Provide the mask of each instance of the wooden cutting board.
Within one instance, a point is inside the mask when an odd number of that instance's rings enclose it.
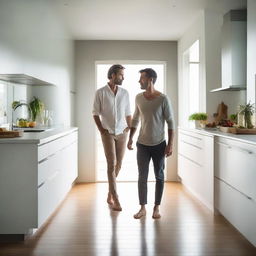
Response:
[[[256,134],[256,128],[249,129],[241,128],[236,128],[230,132],[233,132],[231,133],[238,134]]]
[[[10,138],[19,137],[23,136],[23,130],[19,130],[21,131],[0,131],[0,138]]]

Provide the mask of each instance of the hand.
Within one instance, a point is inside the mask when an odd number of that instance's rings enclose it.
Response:
[[[123,133],[128,132],[129,132],[130,128],[128,127],[126,127],[123,132]]]
[[[108,130],[103,128],[101,129],[99,129],[99,130],[101,134],[101,135],[108,134]]]
[[[132,143],[133,145],[133,140],[131,139],[129,139],[127,144],[127,148],[130,150],[133,150]]]
[[[165,149],[165,156],[168,157],[172,155],[172,145],[167,145]]]

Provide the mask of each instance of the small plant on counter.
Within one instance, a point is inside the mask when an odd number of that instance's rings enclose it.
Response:
[[[194,113],[189,116],[189,120],[198,120],[203,121],[207,120],[208,115],[205,113]]]
[[[245,105],[241,105],[239,106],[239,110],[238,117],[243,118],[243,123],[245,128],[250,129],[254,127],[252,124],[252,117],[254,113],[255,109],[255,104],[251,104],[250,102]],[[240,124],[241,128],[243,125]]]
[[[194,122],[195,128],[205,128],[207,117],[208,119],[208,115],[206,113],[200,112],[202,113],[194,113],[189,116],[189,120],[192,120],[196,122]]]
[[[233,122],[235,124],[237,124],[237,119],[238,117],[237,116],[239,115],[235,114],[231,114],[229,117],[232,123]]]
[[[14,101],[12,104],[13,111],[14,109],[15,111],[18,107],[25,106],[28,108],[29,114],[31,121],[30,123],[29,121],[29,127],[35,127],[36,125],[36,121],[37,117],[41,114],[44,108],[44,104],[39,98],[35,97],[33,97],[33,99],[28,105],[26,102],[20,101]],[[23,127],[25,127],[25,125],[18,125],[18,126]],[[20,120],[23,121],[23,120],[24,119]],[[20,123],[22,124],[22,122]]]
[[[31,113],[31,116],[32,122],[36,122],[37,117],[41,114],[44,108],[44,104],[39,98],[35,97],[33,97],[33,99],[29,104],[30,109]]]

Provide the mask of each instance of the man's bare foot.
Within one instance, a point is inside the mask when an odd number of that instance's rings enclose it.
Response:
[[[159,210],[159,206],[158,205],[153,208],[153,213],[152,218],[157,219],[161,218],[161,216]]]
[[[111,206],[112,210],[117,211],[122,211],[122,208],[118,199],[113,199],[113,204]]]
[[[135,213],[133,217],[136,219],[139,219],[145,216],[146,216],[146,209],[145,208],[141,208],[136,214]]]
[[[114,204],[111,193],[108,193],[107,202],[109,205],[113,205]]]

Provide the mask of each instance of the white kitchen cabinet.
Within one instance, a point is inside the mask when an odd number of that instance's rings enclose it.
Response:
[[[178,149],[178,174],[183,184],[202,202],[210,208],[219,212],[249,240],[256,247],[256,188],[255,184],[256,178],[256,135],[239,135],[222,133],[219,131],[213,131],[179,128]]]
[[[215,141],[215,206],[222,215],[233,225],[252,243],[256,246],[256,188],[255,184],[256,178],[256,146],[248,143],[239,142],[231,139],[217,137]]]
[[[256,188],[255,184],[256,178],[256,146],[245,143],[235,141],[230,139],[218,137],[215,141],[215,176],[226,182],[240,191],[246,195],[256,200]]]
[[[73,182],[77,176],[77,132],[73,132],[67,136],[64,136],[51,142],[38,147],[38,167],[39,165],[38,174],[38,227],[40,227],[45,221],[53,212],[64,198],[69,190]],[[49,148],[46,155],[41,153],[45,151],[45,147]],[[43,154],[44,158],[40,158]]]
[[[40,227],[54,211],[65,197],[77,176],[77,129],[71,131],[55,135],[50,139],[45,142],[37,144],[33,143],[33,140],[27,142],[24,138],[21,143],[13,143],[9,140],[7,144],[0,143],[0,158],[1,162],[0,181],[0,234],[27,234],[30,230],[35,229]]]
[[[178,138],[178,174],[181,179],[181,181],[187,189],[191,191],[194,195],[210,209],[213,211],[214,209],[214,165],[213,154],[214,144],[214,140],[213,136],[205,135],[199,133],[195,131],[189,130],[179,129]]]

